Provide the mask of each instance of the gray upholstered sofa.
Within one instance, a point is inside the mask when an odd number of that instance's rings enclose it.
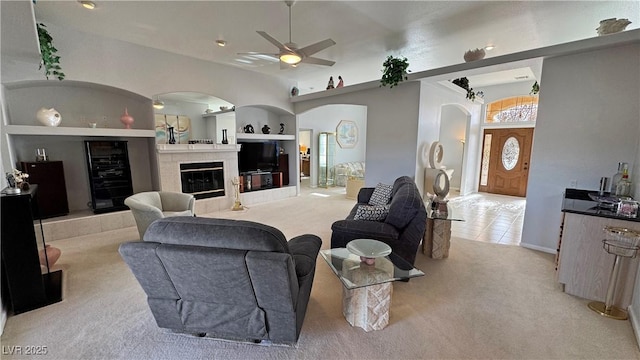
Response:
[[[305,315],[314,277],[316,260],[322,240],[314,235],[301,235],[288,241],[278,229],[254,222],[196,217],[171,217],[155,221],[149,226],[142,242],[123,243],[118,250],[146,293],[149,306],[158,326],[176,331],[226,339],[257,342],[266,341],[274,343],[295,343],[298,339]]]
[[[358,207],[368,203],[375,188],[363,188],[359,190],[357,202],[346,219],[337,221],[332,224],[331,248],[345,247],[348,242],[355,239],[364,238],[374,239],[384,242],[390,246],[393,252],[413,264],[425,230],[427,213],[423,201],[414,181],[410,177],[405,176],[397,178],[393,184],[389,206],[389,212],[384,221],[354,220]]]

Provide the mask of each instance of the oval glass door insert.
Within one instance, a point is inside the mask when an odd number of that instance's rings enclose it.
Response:
[[[517,164],[520,150],[520,146],[519,141],[513,136],[508,138],[505,142],[503,146],[502,153],[501,157],[503,166],[507,170],[511,170],[515,168]]]

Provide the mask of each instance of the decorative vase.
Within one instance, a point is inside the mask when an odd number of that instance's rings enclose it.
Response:
[[[40,250],[39,253],[40,264],[44,266],[52,267],[57,261],[61,255],[61,250],[50,245],[46,245],[44,249]]]
[[[123,115],[120,118],[120,120],[124,125],[126,129],[131,129],[131,125],[133,124],[134,120],[134,118],[128,114],[128,111],[126,107],[125,106],[125,111]]]
[[[285,127],[284,123],[280,123],[280,129],[279,134],[284,134],[284,129],[285,131],[284,125]]]
[[[600,21],[600,26],[596,29],[599,36],[620,32],[624,30],[631,22],[627,19],[621,19],[611,18]]]
[[[61,122],[61,115],[53,108],[47,109],[43,107],[37,111],[36,116],[40,123],[46,126],[57,127]]]
[[[465,61],[465,62],[469,62],[483,59],[486,55],[485,50],[480,48],[476,48],[475,50],[470,50],[466,51],[463,57]]]
[[[222,144],[228,144],[227,131],[227,129],[222,129],[222,134],[223,138],[222,140]]]
[[[263,134],[269,134],[270,132],[270,127],[268,125],[264,125],[261,130],[262,130]]]
[[[174,134],[174,127],[170,126],[167,129],[169,133],[169,144],[175,144],[176,142]]]

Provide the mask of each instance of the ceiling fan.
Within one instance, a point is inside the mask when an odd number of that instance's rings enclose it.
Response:
[[[300,63],[304,63],[327,66],[332,66],[336,62],[332,61],[310,56],[329,47],[336,44],[332,39],[327,39],[299,49],[297,45],[291,41],[291,7],[295,1],[287,0],[285,2],[289,9],[289,42],[283,44],[265,32],[263,31],[257,31],[258,34],[274,45],[280,50],[278,54],[257,52],[239,53],[241,55],[262,55],[272,57],[280,60],[280,65],[281,69],[291,66],[296,66]]]

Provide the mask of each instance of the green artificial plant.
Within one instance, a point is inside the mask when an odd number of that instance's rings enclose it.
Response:
[[[467,91],[466,96],[466,98],[472,101],[474,101],[477,95],[469,85],[469,81],[466,77],[462,77],[462,78],[455,79],[451,82]],[[479,95],[482,92],[478,92]]]
[[[61,81],[65,78],[65,74],[63,73],[59,63],[61,57],[57,55],[57,50],[53,45],[53,39],[47,30],[45,25],[38,22],[37,27],[38,36],[40,47],[42,60],[40,64],[39,69],[45,68],[45,75],[48,80],[50,75]]]
[[[537,81],[535,81],[535,82],[532,86],[532,88],[530,92],[530,95],[534,95],[538,94],[540,89]]]
[[[383,65],[384,69],[382,70],[383,74],[381,80],[381,86],[391,85],[390,87],[392,88],[397,85],[404,80],[408,80],[407,73],[411,71],[407,70],[409,64],[407,58],[395,58],[391,55],[384,61]]]

